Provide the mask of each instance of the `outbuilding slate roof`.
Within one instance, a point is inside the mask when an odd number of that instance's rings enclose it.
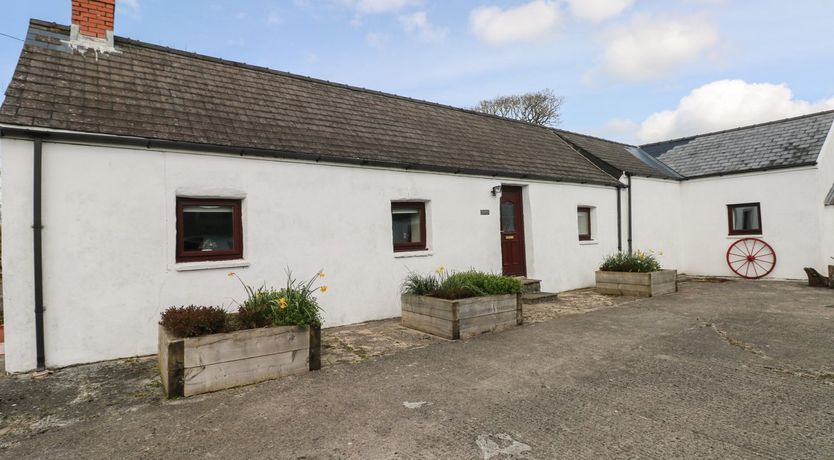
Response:
[[[639,147],[628,145],[590,136],[562,130],[555,130],[558,134],[578,149],[596,157],[613,167],[617,171],[612,173],[617,177],[624,172],[646,177],[654,177],[668,179],[678,179],[679,176],[670,171],[668,167],[647,155],[638,156]]]
[[[656,157],[679,173],[688,178],[809,165],[815,164],[834,121],[834,110],[799,117],[714,133],[695,136],[641,146],[644,151]]]
[[[236,63],[120,38],[114,40],[118,53],[101,54],[73,52],[67,45],[69,27],[33,20],[17,67],[0,112],[0,124],[55,129],[247,149],[313,160],[347,160],[363,164],[606,185],[620,184],[580,154],[550,129],[440,105]]]

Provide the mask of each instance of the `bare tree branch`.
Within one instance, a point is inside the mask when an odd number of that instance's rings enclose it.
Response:
[[[556,95],[551,89],[545,89],[540,91],[520,95],[502,96],[487,100],[482,100],[472,109],[479,112],[515,119],[543,126],[555,127],[561,123],[561,107],[564,102],[564,98]]]

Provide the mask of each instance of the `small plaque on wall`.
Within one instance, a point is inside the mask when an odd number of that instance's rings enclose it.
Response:
[[[481,211],[480,209],[480,215],[485,215],[483,216],[490,215],[490,210],[486,209],[482,209]]]

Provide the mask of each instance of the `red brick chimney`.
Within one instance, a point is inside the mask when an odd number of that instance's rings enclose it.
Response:
[[[116,0],[72,0],[72,27],[73,39],[80,38],[78,35],[88,38],[93,38],[107,40],[112,46],[113,38],[115,7]]]

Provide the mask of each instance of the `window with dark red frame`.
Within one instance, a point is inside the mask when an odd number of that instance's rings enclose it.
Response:
[[[739,204],[727,205],[728,213],[728,226],[730,235],[757,235],[762,233],[762,220],[760,203],[747,203]]]
[[[427,249],[426,240],[426,220],[425,203],[419,202],[393,202],[391,206],[392,221],[393,247],[395,252],[418,251]]]
[[[592,240],[591,219],[591,207],[578,207],[577,210],[578,221],[579,237],[579,241],[588,241]]]
[[[241,206],[241,200],[178,198],[176,207],[177,213],[177,239],[176,258],[177,262],[187,262],[243,259],[243,248]]]

